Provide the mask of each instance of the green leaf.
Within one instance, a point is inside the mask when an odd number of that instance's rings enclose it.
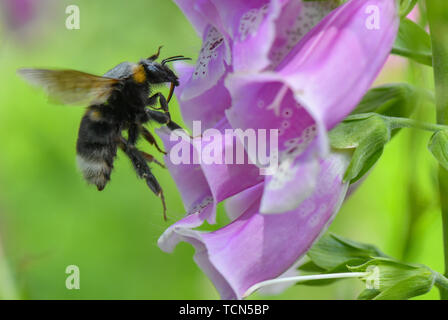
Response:
[[[325,269],[322,268],[318,266],[312,261],[309,261],[299,266],[298,269],[299,270],[303,272],[310,273],[320,273],[325,272]]]
[[[360,114],[349,117],[341,123],[329,133],[330,141],[332,147],[338,149],[355,149],[350,163],[344,176],[344,180],[353,183],[360,179],[375,163],[381,155],[385,144],[389,141],[391,136],[390,129],[387,122],[380,116],[373,114]]]
[[[364,140],[371,134],[376,132],[376,126],[383,127],[385,124],[384,120],[380,117],[379,117],[374,114],[370,113],[368,114],[359,114],[350,116],[343,121],[329,133],[330,143],[333,148],[340,149],[348,149],[357,148],[363,140]]]
[[[418,296],[425,294],[431,290],[434,284],[433,273],[427,270],[421,274],[416,275],[400,282],[399,282],[393,286],[377,295],[374,300],[395,300],[399,299],[403,300]]]
[[[373,112],[388,116],[399,117],[409,117],[415,109],[418,98],[417,90],[413,86],[403,83],[398,83],[396,84],[389,84],[377,87],[369,90],[352,114],[369,113]]]
[[[390,139],[382,138],[386,136],[380,131],[376,133],[371,135],[366,141],[362,141],[359,145],[355,150],[353,154],[352,159],[343,178],[344,182],[354,183],[363,177],[368,171],[376,162],[381,156],[383,152],[384,146]]]
[[[403,56],[425,65],[432,66],[432,50],[430,37],[424,29],[417,24],[406,18],[402,18],[396,40],[392,50],[392,54]]]
[[[426,266],[403,263],[392,259],[380,257],[371,260],[359,266],[347,266],[353,272],[371,272],[371,274],[363,279],[368,287],[361,294],[358,298],[363,299],[387,300],[396,299],[407,299],[429,292],[433,286],[435,281],[435,275],[433,271]]]
[[[427,293],[434,286],[438,273],[423,265],[403,263],[388,257],[373,245],[356,242],[331,233],[325,235],[309,250],[308,255],[311,261],[299,268],[303,272],[307,272],[325,274],[330,274],[352,272],[360,272],[366,274],[360,279],[366,283],[366,289],[359,295],[358,299],[367,300],[374,300],[407,299]],[[344,278],[334,279],[311,280],[297,283],[300,285],[317,286],[327,285]]]
[[[433,134],[428,145],[428,148],[435,158],[437,159],[441,166],[443,166],[447,171],[448,169],[448,131],[446,130],[440,130],[442,131],[438,131]]]
[[[371,89],[363,98],[351,115],[330,132],[330,142],[332,147],[336,149],[354,149],[351,162],[344,176],[344,180],[353,183],[362,178],[381,156],[385,145],[399,130],[395,130],[391,133],[390,123],[384,120],[379,114],[391,117],[409,117],[414,111],[420,97],[419,91],[413,86],[406,84],[399,83],[397,84],[390,84]]]
[[[374,289],[366,289],[361,292],[362,293],[358,296],[358,300],[372,300],[381,293],[381,291]]]
[[[341,265],[346,265],[355,259],[366,261],[372,257],[385,257],[386,255],[373,245],[365,244],[356,242],[331,233],[325,235],[309,250],[307,255],[315,265],[327,271],[341,270]]]

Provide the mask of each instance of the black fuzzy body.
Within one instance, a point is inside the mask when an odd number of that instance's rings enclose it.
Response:
[[[173,56],[164,59],[159,63],[155,61],[159,58],[161,46],[157,52],[149,57],[141,60],[137,63],[125,62],[121,63],[101,76],[70,69],[55,69],[27,68],[19,69],[18,73],[31,84],[42,88],[52,100],[69,105],[89,104],[80,124],[76,148],[77,154],[77,161],[85,179],[90,184],[94,184],[100,191],[105,188],[110,179],[118,149],[121,149],[131,162],[138,177],[144,180],[148,187],[162,200],[164,216],[166,220],[166,206],[162,189],[149,168],[149,164],[155,163],[164,168],[162,164],[152,155],[136,148],[136,144],[140,136],[162,153],[166,154],[158,145],[153,134],[144,127],[146,123],[153,121],[166,126],[171,130],[183,129],[172,121],[169,111],[168,104],[179,82],[178,78],[167,64],[175,61],[192,60],[181,55]],[[166,99],[162,93],[157,92],[150,96],[151,90],[156,84],[170,84],[170,90]],[[123,136],[123,130],[128,133]]]
[[[77,161],[86,181],[97,186],[98,190],[104,189],[110,178],[118,148],[122,149],[130,159],[139,177],[145,179],[149,187],[157,194],[161,194],[161,188],[149,168],[143,152],[136,149],[135,145],[143,129],[153,140],[151,135],[142,125],[152,120],[165,124],[170,122],[169,113],[152,110],[147,108],[157,103],[160,94],[149,97],[151,84],[170,82],[178,83],[177,78],[172,71],[165,67],[168,71],[162,74],[158,72],[156,77],[145,65],[144,81],[136,81],[135,70],[144,64],[122,63],[104,75],[122,80],[112,92],[106,103],[89,106],[81,121],[77,143]],[[125,129],[128,133],[128,138],[124,140],[122,133]]]

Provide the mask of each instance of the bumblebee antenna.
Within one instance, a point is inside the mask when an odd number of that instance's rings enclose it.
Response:
[[[193,59],[182,56],[172,56],[174,57],[170,57],[163,60],[161,64],[164,65],[169,62],[178,61],[188,60],[192,60]]]
[[[185,57],[182,55],[176,55],[178,56],[174,56],[164,59],[162,62],[166,60],[168,60],[178,58]]]
[[[159,57],[161,49],[163,46],[159,46],[157,53],[149,57],[148,60],[152,60],[153,61],[157,59]]]

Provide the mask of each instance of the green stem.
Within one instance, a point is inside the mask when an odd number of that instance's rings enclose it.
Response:
[[[394,117],[382,116],[384,119],[390,123],[390,127],[392,130],[402,128],[413,128],[434,132],[442,130],[448,130],[448,126],[418,121],[413,119],[405,118]]]
[[[421,156],[427,154],[426,148],[428,139],[427,135],[418,130],[411,130],[407,136],[407,146],[408,154],[414,155],[409,158],[406,173],[407,181],[407,209],[408,217],[405,232],[401,259],[408,262],[413,250],[419,241],[416,236],[420,218],[427,210],[430,205],[427,198],[422,190],[421,176],[416,174],[419,170],[421,163]],[[429,83],[432,83],[431,75],[424,71],[422,65],[413,61],[409,61],[408,78],[411,82],[420,92],[416,99],[416,106],[413,115],[413,119],[422,121],[426,116],[428,108],[432,108],[435,104],[435,96],[434,92],[427,89]],[[430,59],[432,67],[432,54]]]
[[[448,276],[448,195],[448,171],[441,166],[439,166],[439,193],[441,205],[442,215],[443,240],[444,248],[445,273],[445,276]],[[441,298],[444,300],[448,300],[448,289],[442,290],[441,288]]]
[[[448,130],[448,125],[428,123],[429,122],[424,122],[408,118],[396,117],[387,116],[375,113],[362,113],[358,114],[352,115],[346,118],[346,120],[350,120],[363,119],[367,118],[371,116],[375,116],[383,118],[389,125],[389,128],[392,130],[403,128],[413,128],[432,132],[436,132],[442,130]]]
[[[400,16],[402,17],[406,17],[413,9],[417,2],[417,0],[403,0],[408,3],[407,4],[400,12]]]
[[[439,273],[437,272],[435,272],[435,284],[439,289],[444,290],[448,290],[448,279]]]
[[[426,0],[426,5],[431,37],[433,52],[433,65],[436,93],[437,123],[443,125],[448,124],[448,22],[448,1],[444,0]],[[443,232],[443,236],[445,263],[445,276],[448,275],[448,183],[448,173],[443,167],[439,166],[439,194],[441,202]],[[448,288],[440,288],[441,299],[448,300]]]

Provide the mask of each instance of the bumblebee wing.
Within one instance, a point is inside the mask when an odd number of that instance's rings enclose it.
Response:
[[[59,70],[37,69],[21,69],[17,72],[31,84],[44,89],[51,99],[63,104],[86,104],[84,103],[97,104],[104,103],[109,97],[112,91],[120,81],[119,79],[98,76],[74,70]]]

